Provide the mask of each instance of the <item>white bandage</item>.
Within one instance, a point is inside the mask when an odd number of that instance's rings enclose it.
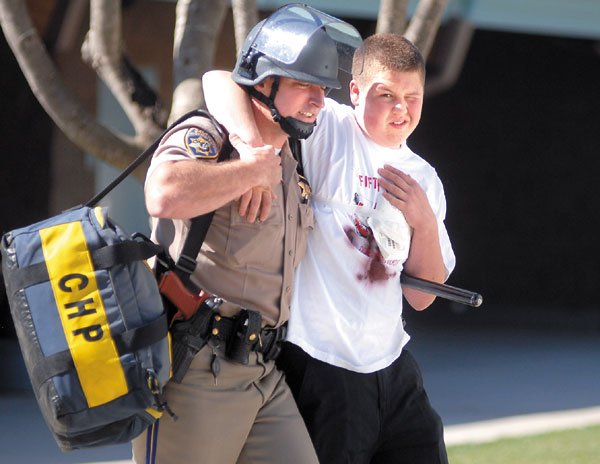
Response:
[[[383,258],[386,260],[398,260],[403,262],[407,259],[409,250],[412,233],[412,229],[407,222],[403,213],[387,201],[383,195],[379,194],[377,202],[376,214],[368,218],[367,222],[372,231]]]

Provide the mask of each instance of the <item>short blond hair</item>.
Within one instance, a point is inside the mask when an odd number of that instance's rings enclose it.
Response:
[[[353,58],[352,74],[354,79],[362,84],[370,81],[376,73],[382,70],[405,72],[408,71],[418,71],[424,83],[425,77],[425,62],[423,56],[415,45],[403,36],[391,33],[382,33],[368,36],[356,51]]]

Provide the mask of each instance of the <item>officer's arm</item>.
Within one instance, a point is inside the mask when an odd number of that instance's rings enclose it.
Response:
[[[262,138],[256,126],[249,96],[242,88],[231,79],[231,72],[215,70],[204,73],[202,80],[206,105],[211,114],[232,133],[237,134],[243,141],[252,146],[258,147],[263,145]]]
[[[236,135],[242,141],[252,147],[259,147],[263,145],[262,138],[255,123],[254,116],[248,94],[231,79],[231,72],[221,71],[210,71],[203,75],[203,86],[207,107],[213,116],[226,127],[229,132]],[[254,222],[257,217],[261,220],[265,220],[269,214],[272,202],[275,196],[270,189],[258,188],[256,187],[245,192],[239,199],[239,214],[250,222]],[[239,147],[240,158],[245,159],[251,156],[241,143]]]
[[[281,181],[281,173],[280,158],[274,154],[272,147],[256,148],[256,156],[246,160],[237,160],[218,163],[194,160],[166,161],[157,166],[147,179],[145,186],[145,200],[149,214],[154,217],[185,219],[194,217],[214,210],[239,197],[245,192],[258,186],[273,185]]]

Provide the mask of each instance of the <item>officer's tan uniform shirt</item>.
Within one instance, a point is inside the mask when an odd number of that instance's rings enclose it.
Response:
[[[288,321],[293,279],[293,271],[305,253],[308,232],[313,226],[313,214],[308,204],[302,204],[296,169],[297,165],[286,143],[280,154],[283,174],[283,180],[274,191],[277,197],[274,201],[268,218],[263,222],[249,223],[238,214],[238,202],[231,202],[216,210],[206,238],[197,259],[198,264],[191,280],[203,289],[226,300],[220,309],[221,314],[227,316],[237,313],[241,307],[256,310],[263,314],[263,325],[276,326]],[[186,147],[186,141],[190,140],[188,130],[198,127],[213,138],[203,137],[210,142],[215,142],[217,153],[222,142],[219,133],[208,119],[194,116],[167,134],[154,155],[148,174],[149,177],[157,165],[165,161],[198,158],[198,162],[215,162]],[[173,260],[178,258],[190,225],[190,220],[152,219],[153,239],[168,249]],[[239,156],[235,150],[230,157],[235,158]],[[237,179],[230,179],[233,184]]]

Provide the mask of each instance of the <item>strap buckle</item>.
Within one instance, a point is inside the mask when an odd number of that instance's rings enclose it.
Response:
[[[177,269],[178,269],[184,272],[188,275],[191,275],[195,271],[197,263],[196,264],[196,259],[183,254],[181,254],[178,259],[175,265]]]

